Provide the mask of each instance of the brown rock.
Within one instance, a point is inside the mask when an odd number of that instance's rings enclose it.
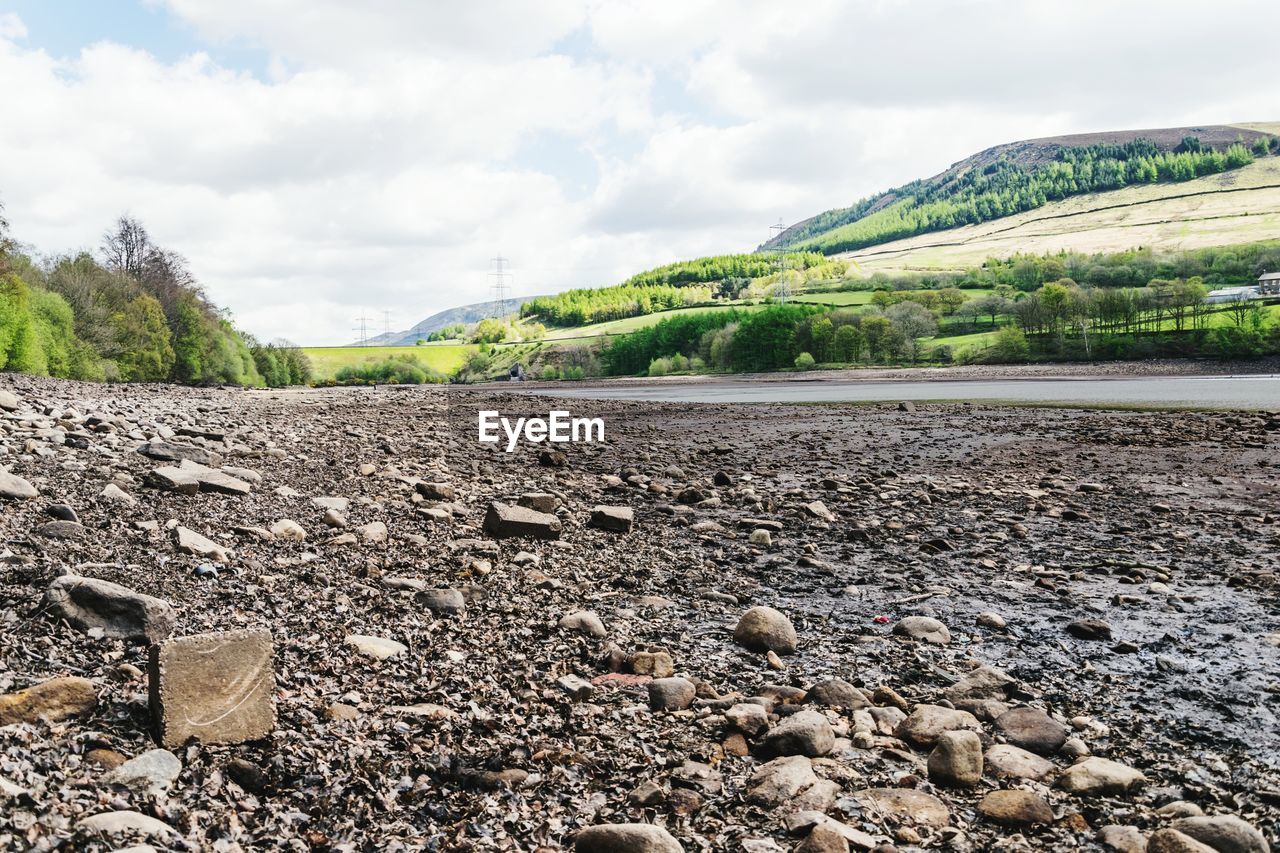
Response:
[[[797,648],[797,635],[790,621],[785,615],[773,608],[764,606],[758,606],[750,609],[744,613],[735,629],[734,638],[736,642],[751,650],[762,652],[773,651],[780,654],[793,654]]]
[[[991,791],[979,802],[978,811],[990,820],[1005,826],[1020,827],[1053,823],[1053,813],[1047,802],[1033,792],[1017,789]]]
[[[233,744],[265,737],[275,725],[273,650],[271,633],[260,630],[241,630],[177,638],[151,647],[149,668],[150,700],[157,742],[168,747],[181,746],[191,737],[205,744]]]
[[[91,682],[81,677],[61,677],[51,679],[15,693],[0,695],[0,725],[35,722],[42,718],[54,722],[85,715],[93,710],[97,702],[97,693]]]
[[[613,532],[628,533],[632,530],[634,523],[634,510],[630,507],[596,506],[592,510],[589,522],[589,526]]]
[[[858,792],[854,797],[862,802],[871,815],[881,815],[914,824],[939,828],[946,826],[950,818],[950,813],[946,806],[935,797],[922,791],[908,788],[874,788]]]
[[[519,537],[528,537],[544,539],[558,539],[562,530],[562,525],[559,519],[552,515],[515,505],[493,502],[489,506],[484,523],[484,530],[496,538]]]

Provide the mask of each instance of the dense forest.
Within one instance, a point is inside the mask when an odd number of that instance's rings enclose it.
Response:
[[[619,285],[595,289],[576,289],[527,301],[521,308],[521,317],[537,316],[548,326],[575,326],[620,319],[705,303],[715,298],[735,298],[752,279],[773,274],[783,269],[804,270],[826,264],[827,260],[821,253],[804,252],[781,254],[748,254],[715,256],[670,264],[635,275]]]
[[[1038,207],[1074,195],[1118,189],[1127,185],[1186,181],[1248,165],[1257,156],[1280,153],[1280,138],[1259,138],[1250,148],[1238,142],[1219,150],[1201,144],[1196,137],[1186,137],[1174,150],[1164,151],[1153,141],[1141,138],[1122,143],[1060,148],[1053,160],[1030,168],[1006,157],[982,167],[913,182],[863,200],[848,208],[828,211],[787,231],[777,247],[817,251],[827,254],[850,251],[914,235],[992,220]]]
[[[97,256],[84,252],[36,260],[19,251],[8,235],[8,225],[0,218],[0,370],[100,381],[169,381],[192,384],[285,385],[304,383],[310,378],[310,367],[302,351],[286,343],[260,343],[234,328],[229,319],[207,298],[183,256],[155,244],[141,222],[124,216],[105,234]]]

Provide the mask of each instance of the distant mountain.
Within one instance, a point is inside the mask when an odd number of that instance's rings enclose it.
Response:
[[[381,334],[368,339],[367,344],[381,346],[412,346],[421,338],[425,339],[431,333],[455,324],[471,324],[495,315],[499,307],[498,301],[487,301],[444,310],[428,317],[407,330],[388,334]],[[514,297],[506,301],[506,314],[517,313],[524,303],[540,297],[536,296]],[[355,342],[350,346],[358,346],[360,342]]]

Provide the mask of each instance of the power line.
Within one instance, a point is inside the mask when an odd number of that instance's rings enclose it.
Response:
[[[779,273],[778,283],[775,287],[775,295],[780,304],[784,304],[791,295],[789,282],[784,274],[782,259],[782,250],[777,248],[776,262]],[[780,217],[777,223],[770,226],[770,238],[771,242],[782,235],[789,228]]]
[[[507,312],[506,307],[510,286],[509,282],[510,274],[506,270],[506,265],[510,262],[505,257],[497,256],[491,259],[493,270],[489,274],[493,281],[491,288],[492,300],[495,304],[496,318],[501,319],[505,318]]]
[[[368,324],[371,318],[364,315],[363,310],[362,313],[356,320],[359,325],[352,328],[353,331],[358,331],[360,336],[359,341],[359,346],[363,347],[368,346]]]
[[[390,342],[391,330],[391,320],[390,322],[391,313],[388,309],[383,311],[383,330],[384,344],[388,344]]]

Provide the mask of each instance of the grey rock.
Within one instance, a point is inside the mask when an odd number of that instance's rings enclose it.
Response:
[[[603,824],[585,828],[578,833],[574,840],[574,850],[578,853],[683,853],[683,848],[664,828],[651,824],[633,823],[629,824]]]
[[[1235,815],[1190,816],[1177,820],[1173,824],[1174,829],[1222,853],[1270,853],[1270,848],[1266,839],[1259,830]]]
[[[804,755],[810,757],[818,757],[828,754],[834,748],[834,732],[826,717],[815,711],[805,710],[787,717],[777,726],[767,732],[760,741],[759,753],[766,758],[790,755]]]
[[[748,649],[761,652],[772,651],[779,654],[790,654],[796,651],[798,641],[795,630],[790,621],[784,614],[770,607],[758,606],[747,610],[740,619],[734,631],[734,640]]]
[[[172,633],[176,616],[171,606],[163,600],[139,593],[108,581],[65,574],[53,580],[45,594],[45,604],[53,615],[82,630],[101,629],[106,637],[115,639],[144,640],[154,643],[164,640]]]
[[[169,461],[178,462],[185,460],[209,467],[220,467],[222,459],[220,455],[197,446],[159,440],[154,440],[139,447],[137,452],[150,458],[162,461]]]
[[[929,780],[945,786],[972,787],[980,781],[984,767],[981,741],[977,733],[966,730],[945,731],[938,736],[927,764]]]
[[[1004,736],[1007,742],[1039,754],[1046,755],[1055,753],[1066,742],[1068,735],[1068,729],[1040,709],[1029,707],[1019,707],[1008,711],[995,720],[996,731]]]
[[[485,531],[497,538],[520,537],[529,537],[543,539],[558,539],[562,530],[562,523],[553,515],[538,512],[524,507],[497,502],[493,502],[489,506],[484,523]]]
[[[895,635],[920,640],[930,643],[940,645],[948,645],[951,639],[950,633],[946,626],[938,620],[928,616],[908,616],[897,622],[891,631]]]
[[[156,748],[148,751],[122,764],[104,776],[105,781],[126,786],[136,790],[151,793],[158,793],[167,790],[177,778],[182,769],[181,761],[168,749]]]
[[[693,683],[684,678],[672,677],[655,679],[649,683],[648,690],[650,708],[656,711],[684,710],[690,706],[696,697],[696,689]]]
[[[416,594],[416,600],[437,615],[457,616],[466,613],[466,601],[460,590],[450,588],[424,590]]]
[[[32,484],[25,479],[12,474],[4,470],[0,470],[0,498],[12,500],[28,500],[38,496],[38,492]]]
[[[631,507],[597,506],[592,509],[588,526],[614,532],[628,533],[632,530],[634,523],[634,511]]]

